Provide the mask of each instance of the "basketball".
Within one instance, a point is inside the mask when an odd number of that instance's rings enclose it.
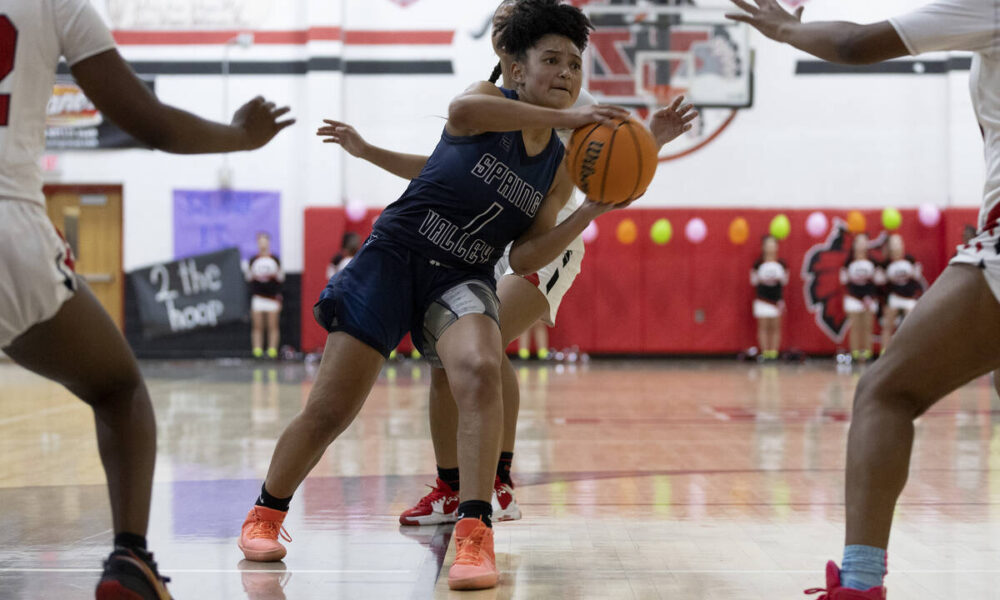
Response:
[[[570,173],[575,184],[593,201],[609,204],[617,204],[636,199],[644,193],[652,180],[658,163],[658,149],[654,137],[646,127],[635,119],[629,118],[616,121],[614,125],[595,123],[576,129],[570,140],[568,151]]]

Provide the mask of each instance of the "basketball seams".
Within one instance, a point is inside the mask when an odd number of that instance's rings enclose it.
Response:
[[[632,191],[627,200],[634,200],[638,192],[639,185],[642,179],[643,169],[643,154],[638,138],[631,120],[628,121],[629,127],[627,128],[633,142],[635,149],[637,170],[636,168],[635,184]]]
[[[601,123],[597,122],[593,126],[582,138],[580,142],[577,144],[569,163],[572,172],[576,173],[578,168],[576,161],[591,136],[601,127]],[[572,136],[571,138],[571,146],[572,144]]]
[[[618,133],[622,126],[629,121],[626,119],[617,124],[611,135],[604,151],[605,165],[602,173],[603,177],[601,182],[600,195],[602,202],[605,196],[605,189],[609,171],[610,161],[615,140]]]

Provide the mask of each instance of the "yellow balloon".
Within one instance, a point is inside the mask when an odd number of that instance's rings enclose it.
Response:
[[[863,233],[866,229],[866,220],[864,216],[861,212],[854,210],[856,211],[850,211],[847,216],[847,223],[849,232],[854,234]]]
[[[741,245],[745,243],[749,236],[749,226],[745,218],[741,217],[738,217],[732,221],[729,227],[729,237],[732,243],[737,245]]]
[[[627,245],[633,243],[636,241],[638,233],[636,223],[631,219],[627,218],[618,223],[616,230],[617,239],[622,243]]]

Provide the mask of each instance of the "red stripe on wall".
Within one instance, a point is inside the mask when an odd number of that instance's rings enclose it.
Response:
[[[345,32],[339,27],[316,27],[305,30],[281,31],[253,31],[255,44],[279,45],[300,45],[313,41],[344,41],[348,44],[363,45],[450,45],[454,37],[454,31],[379,31],[353,30]],[[244,31],[234,30],[191,31],[155,31],[122,30],[113,32],[117,44],[125,46],[150,45],[224,45]]]
[[[363,45],[450,45],[454,37],[454,31],[371,31],[352,30],[345,32],[346,44]]]

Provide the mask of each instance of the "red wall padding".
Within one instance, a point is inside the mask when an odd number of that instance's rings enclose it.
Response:
[[[756,325],[750,313],[754,292],[749,282],[749,270],[759,254],[759,241],[775,215],[782,211],[791,221],[791,235],[781,243],[780,253],[790,270],[790,282],[784,294],[787,309],[783,325],[783,349],[796,348],[808,353],[833,353],[840,345],[826,335],[806,306],[801,270],[808,249],[827,240],[810,238],[805,229],[806,217],[815,210],[679,209],[633,209],[611,212],[598,219],[598,238],[588,244],[581,274],[565,298],[550,336],[550,345],[557,348],[577,346],[584,352],[612,354],[733,354],[756,344]],[[312,351],[322,348],[326,333],[312,320],[312,305],[325,284],[325,267],[338,250],[342,234],[349,229],[367,235],[377,214],[372,210],[364,221],[351,223],[341,208],[309,208],[305,214],[302,334],[303,350]],[[938,225],[930,229],[920,224],[915,210],[902,210],[903,223],[899,230],[906,242],[908,252],[921,263],[929,283],[943,270],[961,239],[963,225],[976,223],[977,209],[947,209]],[[674,228],[673,238],[665,245],[654,244],[648,235],[653,222],[666,217]],[[729,224],[738,216],[746,219],[751,230],[748,242],[738,246],[729,241]],[[685,224],[696,216],[707,224],[708,236],[697,245],[684,238]],[[638,225],[639,237],[633,244],[622,244],[615,235],[619,221],[630,218]],[[881,211],[862,211],[867,220],[869,236],[876,237],[881,231]],[[837,218],[846,221],[847,209],[821,211],[833,222]]]

